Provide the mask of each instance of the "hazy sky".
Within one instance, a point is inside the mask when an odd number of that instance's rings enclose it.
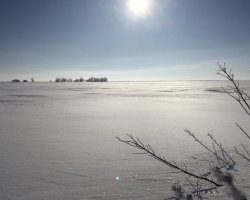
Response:
[[[152,6],[148,15],[137,17],[128,9],[127,0],[0,0],[0,80],[9,80],[13,78],[27,79],[34,76],[36,80],[48,80],[63,76],[75,78],[81,76],[85,78],[89,76],[106,76],[111,80],[160,80],[183,79],[216,79],[216,62],[226,62],[234,71],[237,76],[244,79],[250,79],[250,0],[152,0]]]

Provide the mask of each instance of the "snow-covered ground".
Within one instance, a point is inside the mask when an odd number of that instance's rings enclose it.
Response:
[[[250,130],[250,120],[238,104],[227,95],[221,92],[220,87],[228,84],[223,81],[170,81],[168,82],[119,82],[97,83],[0,83],[0,199],[21,200],[106,200],[162,200],[171,196],[170,188],[174,180],[178,180],[180,174],[173,174],[169,168],[145,155],[138,155],[130,154],[138,151],[124,144],[118,142],[115,137],[125,138],[127,133],[140,137],[143,142],[148,143],[166,157],[177,162],[191,164],[194,170],[200,170],[200,164],[209,166],[209,162],[203,162],[192,160],[191,156],[197,156],[203,159],[208,154],[183,131],[187,128],[191,129],[202,141],[210,143],[206,136],[208,132],[212,134],[229,149],[241,143],[249,143],[235,125],[236,121],[246,129]],[[236,182],[250,195],[249,166],[242,161]],[[241,86],[250,94],[250,81],[244,81]],[[216,199],[222,194],[216,194]]]

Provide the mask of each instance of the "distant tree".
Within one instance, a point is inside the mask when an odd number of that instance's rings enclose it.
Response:
[[[67,82],[67,79],[65,78],[61,78],[61,82]]]
[[[61,82],[61,78],[57,78],[56,77],[55,82]]]
[[[87,79],[87,82],[95,82],[95,78],[93,77],[89,77],[91,78]]]
[[[102,77],[104,78],[101,78],[101,82],[108,82],[108,79],[106,77]]]
[[[32,81],[30,82],[35,82],[34,78],[29,79]]]
[[[28,80],[24,79],[23,82],[28,82]]]
[[[85,80],[81,77],[79,80],[79,82],[84,82]]]

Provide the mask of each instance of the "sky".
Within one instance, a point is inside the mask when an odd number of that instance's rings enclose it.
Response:
[[[53,80],[57,77],[68,77],[75,78],[82,77],[87,78],[91,76],[105,76],[114,81],[181,80],[196,80],[221,79],[216,74],[217,62],[227,63],[228,68],[232,68],[237,78],[242,79],[250,79],[250,0],[151,0],[150,10],[144,16],[135,16],[128,7],[128,0],[0,0],[0,81],[8,81],[15,78],[26,79],[33,77],[38,81],[46,81]]]

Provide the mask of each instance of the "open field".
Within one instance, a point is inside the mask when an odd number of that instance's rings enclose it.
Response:
[[[208,132],[212,134],[228,148],[246,142],[245,138],[235,126],[235,122],[239,123],[245,128],[250,130],[249,119],[239,105],[227,95],[221,92],[220,87],[228,83],[223,81],[170,81],[168,82],[123,82],[87,83],[0,83],[0,199],[23,200],[72,200],[100,200],[104,199],[111,200],[162,200],[167,197],[171,196],[170,187],[177,175],[170,173],[171,169],[146,156],[140,155],[131,155],[135,150],[117,141],[116,136],[122,137],[129,133],[139,136],[143,141],[150,144],[171,160],[192,165],[197,170],[210,163],[193,160],[192,155],[207,160],[207,153],[183,131],[187,127],[206,143]],[[237,181],[244,191],[250,193],[250,185],[249,178],[239,175]],[[250,94],[250,81],[242,81],[242,87]],[[242,170],[250,166],[240,163]]]

